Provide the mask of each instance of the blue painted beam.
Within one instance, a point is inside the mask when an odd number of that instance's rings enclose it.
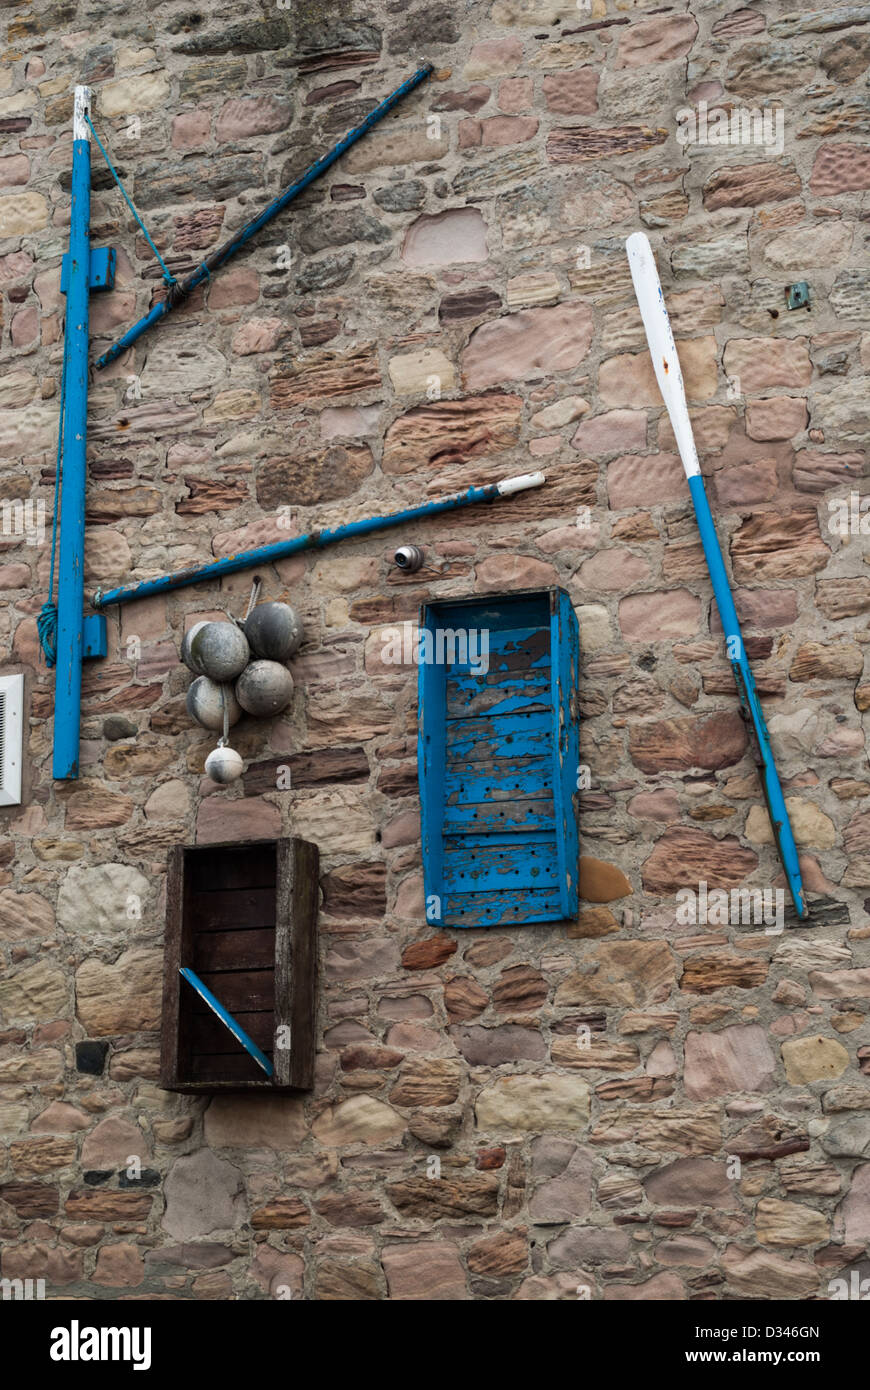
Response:
[[[149,313],[136,323],[99,358],[95,365],[98,370],[114,361],[149,329],[165,317],[199,285],[228,260],[307,187],[330,168],[333,163],[357,141],[363,137],[407,95],[429,76],[433,69],[432,64],[424,64],[376,107],[369,114],[360,125],[352,130],[299,178],[229,240],[214,251],[186,278],[172,285],[166,298],[153,306]]]
[[[810,917],[800,867],[799,856],[771,746],[769,733],[754,683],[716,530],[702,478],[700,473],[687,479],[725,637],[726,647],[738,692],[742,716],[746,725],[752,751],[759,768],[763,791],[777,847],[797,914],[801,921]]]
[[[64,352],[66,383],[62,420],[63,438],[59,563],[53,763],[54,779],[76,779],[79,769],[79,735],[83,649],[84,555],[89,315],[90,246],[90,154],[89,133],[85,118],[90,98],[90,89],[81,85],[75,89],[70,234]]]
[[[93,599],[93,606],[98,609],[132,601],[188,586],[275,561],[308,549],[318,549],[341,540],[356,539],[374,532],[474,503],[491,502],[500,497],[543,484],[547,480],[542,472],[519,476],[454,494],[395,513],[367,518],[333,528],[313,532],[205,564],[105,592],[98,590]]]
[[[228,1030],[266,1073],[271,1079],[274,1072],[273,1065],[266,1056],[231,1014],[201,980],[191,968],[180,967],[178,971],[215,1014]]]

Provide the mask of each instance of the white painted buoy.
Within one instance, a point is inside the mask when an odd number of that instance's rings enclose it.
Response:
[[[257,660],[248,665],[237,681],[235,687],[235,694],[243,710],[252,715],[265,718],[273,716],[285,708],[292,698],[293,680],[288,670],[277,662],[266,660]]]
[[[255,657],[283,663],[298,650],[302,640],[303,626],[300,617],[291,606],[280,602],[268,602],[256,606],[245,620],[244,631]]]
[[[220,684],[205,676],[199,676],[193,681],[188,690],[186,698],[186,706],[188,714],[206,729],[222,730],[224,720],[224,699],[226,700],[228,727],[233,726],[240,718],[242,713],[231,684],[227,683]]]
[[[244,766],[242,758],[236,751],[225,745],[220,745],[208,755],[205,764],[205,772],[215,783],[226,784],[233,782],[242,774]]]
[[[192,640],[197,632],[207,625],[207,621],[203,620],[192,625],[185,633],[182,639],[180,650],[181,660],[190,670],[196,673],[196,669],[193,663],[190,647]]]
[[[189,643],[190,666],[198,674],[208,676],[215,682],[224,682],[232,680],[242,672],[250,659],[250,651],[247,639],[241,629],[231,622],[212,621],[205,623],[196,630]]]

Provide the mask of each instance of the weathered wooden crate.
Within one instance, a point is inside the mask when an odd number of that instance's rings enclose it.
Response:
[[[423,606],[421,617],[418,766],[422,814],[424,878],[427,922],[448,927],[474,927],[541,922],[576,916],[578,905],[578,835],[575,798],[579,763],[577,692],[579,672],[579,627],[568,596],[561,588],[433,602]],[[463,647],[461,633],[489,632],[489,670],[475,672],[474,642]]]
[[[299,838],[270,842],[175,847],[170,851],[167,893],[160,1085],[169,1090],[189,1091],[310,1089],[313,1084],[316,1014],[318,847]],[[178,972],[181,966],[191,967],[273,1064],[274,1076],[269,1078]]]

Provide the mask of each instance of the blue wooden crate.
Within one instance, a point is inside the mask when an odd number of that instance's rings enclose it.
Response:
[[[577,706],[579,639],[577,620],[566,592],[557,589],[430,602],[421,611],[418,690],[419,706],[418,765],[421,805],[426,918],[430,924],[451,927],[518,925],[575,917],[578,909],[578,833],[575,803],[579,761]]]

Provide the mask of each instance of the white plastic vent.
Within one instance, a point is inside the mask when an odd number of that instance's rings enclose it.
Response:
[[[0,805],[16,805],[21,803],[24,676],[19,675],[0,676]]]

